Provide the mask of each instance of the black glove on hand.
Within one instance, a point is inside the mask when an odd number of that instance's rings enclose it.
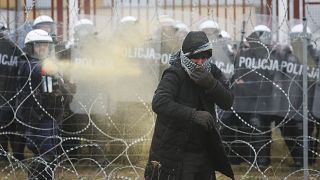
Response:
[[[204,68],[197,68],[194,72],[190,74],[190,78],[197,84],[202,87],[206,89],[209,89],[217,85],[217,80],[213,77],[211,73],[206,71]]]
[[[196,111],[195,116],[193,120],[196,123],[200,125],[206,129],[206,130],[210,130],[214,128],[214,119],[210,113],[206,111]]]

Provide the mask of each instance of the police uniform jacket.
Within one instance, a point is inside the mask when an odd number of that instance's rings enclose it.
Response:
[[[233,96],[229,90],[224,86],[222,82],[218,82],[217,86],[209,90],[205,90],[194,83],[182,67],[180,62],[178,59],[176,62],[164,71],[162,78],[155,92],[152,102],[152,109],[157,115],[150,151],[149,158],[145,173],[145,177],[150,176],[154,170],[154,162],[161,164],[161,172],[165,172],[179,178],[180,173],[181,174],[183,154],[190,134],[190,129],[195,125],[192,120],[194,117],[197,110],[202,110],[210,112],[214,118],[216,117],[215,104],[225,110],[231,108],[233,101]],[[224,151],[218,130],[214,128],[209,132],[207,132],[207,138],[208,150],[212,164],[213,162],[212,173],[215,170],[233,178],[233,173]],[[212,65],[212,73],[216,79],[222,79],[222,72],[214,65]]]
[[[1,110],[13,111],[12,110],[12,109],[15,104],[15,99],[13,99],[14,95],[16,94],[17,84],[16,82],[18,66],[18,59],[21,52],[14,44],[11,40],[2,33],[0,33],[0,93],[2,97],[1,99],[0,97]]]
[[[63,114],[64,106],[64,100],[63,93],[61,90],[63,85],[61,81],[55,77],[51,76],[53,85],[53,92],[51,93],[45,92],[43,89],[43,77],[41,73],[42,69],[41,61],[27,56],[22,56],[19,63],[18,76],[18,86],[21,90],[18,97],[19,101],[18,115],[25,123],[29,123],[36,126],[40,122],[45,119],[54,121],[61,120]]]

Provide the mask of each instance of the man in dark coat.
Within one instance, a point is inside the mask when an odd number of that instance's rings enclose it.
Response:
[[[191,180],[202,179],[204,180],[215,179],[214,171],[218,171],[234,179],[234,175],[225,153],[220,136],[216,126],[215,104],[222,109],[227,110],[232,106],[233,100],[233,96],[225,84],[224,78],[221,72],[210,60],[212,53],[212,46],[204,32],[200,31],[190,31],[183,42],[182,49],[173,56],[170,62],[171,66],[163,72],[162,78],[155,92],[152,102],[152,107],[157,116],[154,133],[149,154],[149,158],[145,172],[145,177],[147,180],[160,179],[176,179]]]

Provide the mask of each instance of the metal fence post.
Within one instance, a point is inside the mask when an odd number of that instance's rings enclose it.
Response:
[[[308,178],[308,90],[307,66],[307,35],[307,21],[305,17],[303,19],[303,156],[304,176],[304,180],[307,180]]]

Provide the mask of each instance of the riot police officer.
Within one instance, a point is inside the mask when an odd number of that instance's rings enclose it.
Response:
[[[246,38],[249,45],[249,49],[241,49],[236,55],[234,66],[233,84],[232,88],[235,95],[235,99],[233,117],[234,121],[240,121],[241,125],[238,129],[238,139],[245,141],[251,144],[253,148],[252,150],[247,144],[241,144],[237,149],[240,155],[243,154],[245,159],[249,160],[252,163],[254,159],[254,155],[253,151],[256,151],[257,155],[257,164],[259,168],[264,169],[270,164],[270,146],[269,142],[271,138],[271,135],[269,115],[266,109],[271,96],[272,82],[267,80],[269,80],[273,78],[270,53],[272,48],[271,30],[267,26],[261,25],[257,25],[249,36]]]
[[[75,43],[78,44],[85,44],[87,40],[95,39],[93,38],[96,33],[96,30],[94,25],[92,21],[88,19],[81,19],[75,23],[74,30],[74,35]]]
[[[18,72],[18,85],[21,90],[19,97],[19,105],[17,109],[17,114],[18,118],[26,127],[27,146],[35,155],[30,167],[29,178],[34,179],[54,179],[54,164],[56,160],[57,153],[56,149],[59,141],[58,134],[58,123],[62,120],[64,105],[64,99],[63,95],[68,91],[64,86],[63,79],[60,73],[58,73],[53,59],[48,60],[49,65],[45,63],[45,59],[49,58],[52,49],[53,39],[45,30],[37,29],[29,32],[25,39],[25,54],[21,57]]]
[[[176,28],[176,33],[175,33],[179,40],[179,44],[182,44],[183,40],[189,32],[190,30],[189,28],[185,23],[181,22],[176,22],[175,26]]]
[[[159,28],[156,33],[156,37],[154,40],[156,47],[155,45],[156,52],[160,54],[160,58],[159,61],[160,65],[159,70],[159,77],[161,77],[163,70],[169,66],[169,62],[171,55],[181,48],[181,45],[182,41],[178,38],[176,33],[178,29],[177,30],[176,24],[177,24],[176,20],[175,20],[169,16],[165,15],[163,15],[159,17]]]
[[[234,164],[238,164],[242,161],[240,157],[237,157],[239,152],[238,148],[243,145],[233,142],[238,139],[238,135],[237,130],[240,129],[241,123],[238,119],[234,116],[232,111],[224,111],[220,110],[218,116],[222,124],[220,132],[223,139],[226,143],[225,148],[226,146],[226,152],[228,153],[228,157],[230,161],[230,163]],[[226,78],[231,85],[232,78],[234,71],[234,59],[236,54],[233,49],[231,45],[231,38],[229,34],[225,31],[221,30],[219,34],[217,39],[213,42],[214,47],[213,50],[213,61],[217,66],[223,73]]]
[[[49,33],[49,34],[52,38],[55,44],[56,42],[56,24],[50,16],[44,15],[39,15],[34,21],[32,27],[34,29],[40,29],[44,30]]]
[[[219,37],[221,30],[218,23],[212,20],[206,20],[204,21],[200,24],[198,28],[200,31],[204,31],[208,37],[210,41],[215,41],[219,39]]]
[[[302,87],[303,78],[302,71],[291,71],[290,65],[296,66],[302,70],[303,58],[303,42],[305,38],[307,41],[307,53],[308,71],[307,75],[308,83],[308,109],[310,113],[308,115],[308,134],[310,138],[309,140],[309,158],[308,160],[310,165],[314,164],[316,159],[317,142],[314,138],[314,133],[316,137],[319,132],[319,126],[317,122],[319,122],[319,116],[317,116],[317,111],[313,107],[318,101],[316,97],[318,76],[313,72],[319,68],[319,56],[311,43],[312,33],[309,27],[306,28],[306,34],[303,34],[303,25],[301,24],[293,26],[289,34],[291,46],[283,49],[288,49],[287,52],[283,52],[280,54],[286,55],[287,58],[282,58],[284,66],[281,72],[286,76],[280,75],[281,82],[281,86],[287,94],[288,98],[283,96],[282,101],[282,105],[279,109],[282,113],[280,117],[284,117],[289,103],[292,107],[289,111],[289,116],[284,121],[286,122],[281,129],[294,162],[293,166],[300,168],[303,164],[303,139],[302,141],[303,130],[302,103],[303,99],[302,94],[303,94]]]
[[[18,64],[18,58],[21,53],[20,49],[11,41],[8,35],[7,26],[6,22],[0,21],[0,54],[1,58],[0,67],[0,93],[2,97],[0,101],[1,105],[0,112],[0,129],[1,133],[10,132],[9,134],[1,134],[0,137],[0,143],[2,147],[1,150],[8,152],[8,144],[9,140],[12,148],[13,155],[16,159],[20,160],[24,159],[24,138],[22,137],[23,129],[22,125],[18,123],[14,118],[15,106],[16,101],[15,96],[17,92],[16,80],[17,76]],[[17,131],[21,135],[17,135],[11,134]],[[6,159],[8,158],[0,155],[0,159]]]

